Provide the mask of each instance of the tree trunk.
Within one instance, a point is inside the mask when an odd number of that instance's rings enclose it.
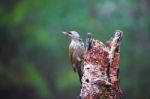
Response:
[[[114,37],[109,40],[106,44],[103,44],[102,42],[93,39],[92,42],[91,48],[85,52],[84,56],[83,67],[83,73],[81,87],[80,97],[83,99],[120,99],[122,94],[119,83],[119,65],[120,47],[120,42],[122,38],[123,32],[118,30],[117,30],[114,35]]]

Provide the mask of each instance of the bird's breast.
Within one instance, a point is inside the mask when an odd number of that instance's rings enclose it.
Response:
[[[76,57],[81,58],[84,52],[84,46],[81,44],[83,43],[72,41],[69,47],[69,49],[72,49],[72,53],[71,53],[74,58],[78,58]]]
[[[78,42],[72,41],[69,47],[77,51],[81,49],[83,47],[80,42]]]

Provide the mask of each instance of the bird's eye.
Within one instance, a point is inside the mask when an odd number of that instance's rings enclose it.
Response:
[[[68,34],[73,34],[70,32],[68,32]]]

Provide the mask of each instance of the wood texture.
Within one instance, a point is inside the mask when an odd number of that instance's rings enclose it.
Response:
[[[84,61],[82,82],[80,96],[83,99],[120,99],[122,94],[119,83],[119,64],[120,48],[120,44],[123,34],[123,32],[119,30],[117,30],[112,38],[105,44],[97,40],[92,39],[92,45],[91,49],[90,49],[84,53]]]

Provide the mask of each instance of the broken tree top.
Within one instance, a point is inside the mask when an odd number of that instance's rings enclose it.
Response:
[[[79,79],[80,77],[81,87],[80,98],[85,99],[120,99],[122,94],[119,83],[119,64],[120,48],[120,44],[123,34],[123,32],[117,29],[113,37],[108,41],[104,44],[98,40],[95,40],[90,33],[87,34],[86,45],[86,50],[84,50],[84,44],[78,33],[79,32],[74,31],[64,32],[62,33],[66,35],[71,39],[71,42],[69,46],[69,54],[70,58],[74,71],[78,73]]]
[[[101,42],[92,38],[90,34],[88,34],[87,43],[87,50],[84,54],[83,67],[83,74],[81,82],[82,82],[81,89],[80,97],[84,99],[120,99],[122,94],[119,83],[119,65],[120,47],[120,42],[122,38],[123,34],[123,32],[119,30],[117,30],[112,38],[104,44]]]

